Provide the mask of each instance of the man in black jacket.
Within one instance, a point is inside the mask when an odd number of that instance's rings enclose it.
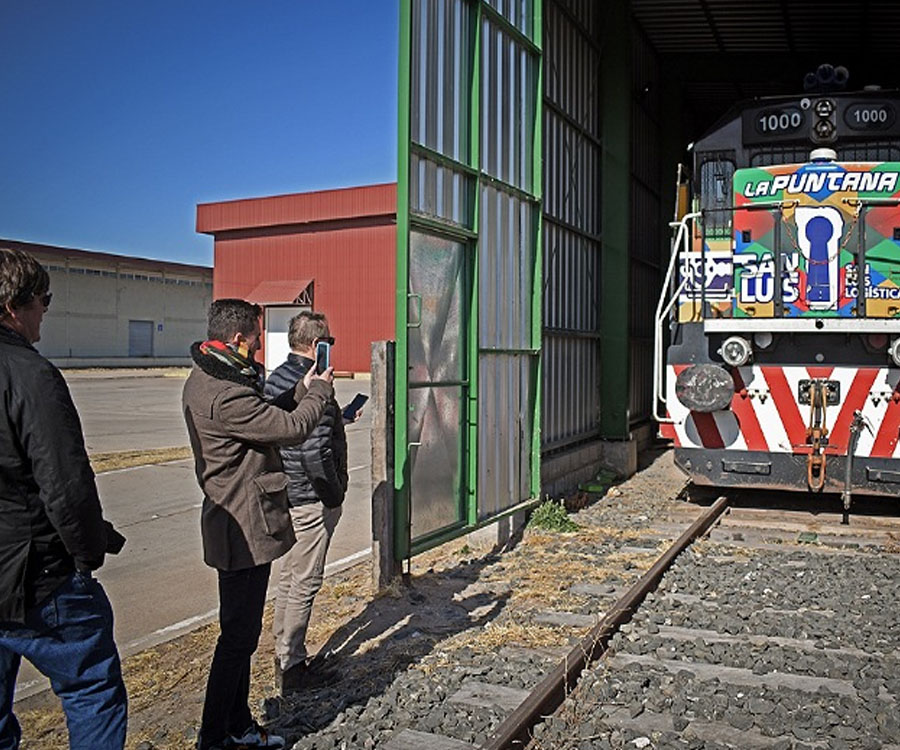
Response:
[[[314,598],[321,587],[327,551],[340,516],[348,482],[346,441],[340,407],[332,396],[327,403],[322,417],[305,442],[297,446],[282,447],[281,454],[285,472],[288,476],[288,497],[296,542],[283,559],[276,596],[273,626],[275,640],[276,670],[282,693],[292,692],[328,678],[328,670],[312,669],[308,660],[305,639]],[[292,351],[285,362],[272,372],[265,385],[265,395],[283,408],[294,409],[294,401],[290,398],[296,384],[314,364],[316,343],[323,341],[334,343],[324,314],[303,311],[291,320],[288,339]]]
[[[16,750],[22,733],[11,708],[17,674],[23,655],[48,677],[64,708],[72,750],[120,750],[124,746],[128,705],[113,633],[113,615],[107,595],[91,573],[102,565],[106,551],[117,551],[123,540],[103,518],[93,474],[85,449],[79,418],[62,374],[31,346],[40,339],[41,320],[51,300],[48,272],[30,255],[21,251],[0,248],[0,750]]]

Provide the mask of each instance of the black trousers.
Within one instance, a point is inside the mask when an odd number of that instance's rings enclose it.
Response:
[[[214,653],[207,685],[198,743],[198,749],[203,750],[220,743],[229,735],[241,735],[253,722],[248,702],[249,694],[251,657],[257,647],[262,625],[262,619],[271,565],[266,564],[236,571],[218,571],[220,635]]]

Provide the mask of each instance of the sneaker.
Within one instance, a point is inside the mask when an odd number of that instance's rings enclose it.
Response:
[[[232,735],[224,747],[228,749],[241,750],[249,750],[259,748],[268,748],[274,750],[280,750],[285,747],[285,738],[268,733],[267,730],[254,721],[252,725],[240,736]]]

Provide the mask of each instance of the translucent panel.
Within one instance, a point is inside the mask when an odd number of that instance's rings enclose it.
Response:
[[[600,276],[601,256],[599,243],[567,228],[559,226],[548,220],[544,223],[543,318],[545,328],[578,332],[596,332],[599,328],[600,320],[601,280]]]
[[[465,269],[465,246],[460,243],[412,231],[410,235],[408,361],[410,383],[458,382],[464,379],[465,362],[462,306],[466,288]]]
[[[530,493],[532,414],[533,410],[532,373],[535,358],[527,355],[481,354],[479,361],[479,411],[478,516],[482,519],[529,499]]]
[[[531,37],[533,26],[532,20],[533,14],[533,0],[487,0],[490,5],[516,28],[528,37]]]
[[[600,414],[600,351],[599,342],[591,338],[581,338],[546,333],[544,338],[542,363],[542,407],[543,411],[542,432],[542,448],[547,451],[598,435]]]
[[[482,28],[482,92],[481,115],[482,120],[481,169],[491,175],[528,192],[533,192],[532,152],[534,132],[536,65],[535,59],[508,35],[486,18]]]
[[[546,30],[548,11],[554,10],[557,5],[566,10],[568,15],[572,16],[579,25],[593,34],[597,34],[599,28],[598,23],[603,4],[593,0],[556,0],[556,2],[545,2],[543,7],[544,13],[544,25]]]
[[[554,450],[599,435],[600,389],[601,232],[602,170],[600,80],[599,19],[603,6],[591,0],[556,0],[544,4],[543,206],[544,210],[543,284],[542,299],[544,334],[542,350],[542,450]]]
[[[443,166],[414,153],[411,155],[410,172],[410,209],[414,212],[452,222],[468,228],[472,222],[472,205],[474,190],[474,178]]]
[[[549,108],[544,109],[544,210],[551,216],[587,234],[599,236],[601,225],[601,198],[600,181],[602,158],[599,142],[589,139],[565,117]]]
[[[536,210],[529,204],[500,191],[487,187],[482,190],[481,239],[479,254],[479,345],[484,348],[531,348],[531,303],[534,265],[533,250],[536,240]]]
[[[464,0],[413,0],[411,26],[412,31],[410,124],[412,141],[421,144],[463,163],[468,163],[470,155],[470,97],[472,73],[473,23],[471,5]]]
[[[559,10],[557,3],[544,3],[544,92],[546,100],[572,120],[590,137],[598,140],[601,132],[599,84],[600,52],[584,31],[593,27],[581,24],[569,14]]]
[[[410,483],[412,539],[417,539],[429,533],[459,522],[462,517],[461,503],[463,482],[462,439],[462,421],[464,417],[464,388],[446,387],[411,388],[409,392],[409,407],[408,438],[410,442]]]

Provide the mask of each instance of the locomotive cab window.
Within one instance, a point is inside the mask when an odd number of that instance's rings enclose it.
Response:
[[[700,207],[704,214],[704,225],[705,235],[710,238],[725,238],[730,237],[732,224],[731,199],[733,179],[735,168],[734,161],[718,159],[714,161],[708,161],[702,164],[700,174]]]

